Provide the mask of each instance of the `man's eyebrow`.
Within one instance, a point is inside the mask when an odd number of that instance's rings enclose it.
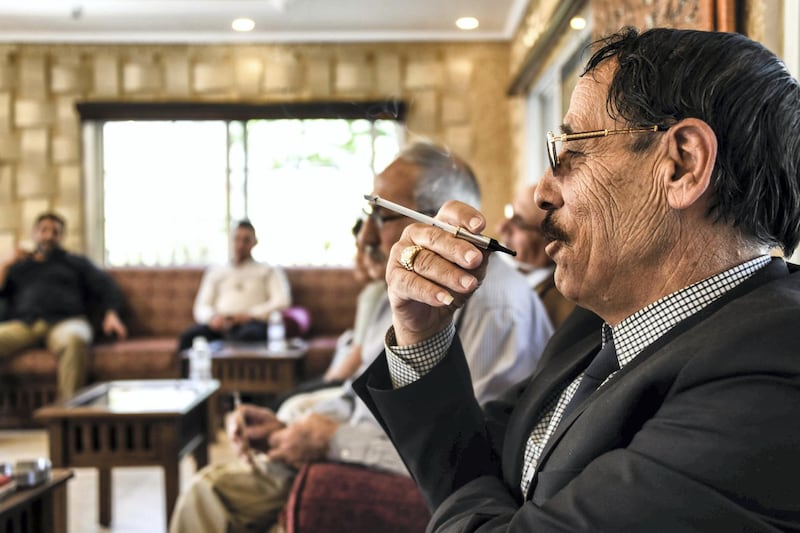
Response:
[[[566,123],[562,123],[560,126],[560,129],[562,133],[570,134],[575,133],[573,129],[570,125]]]

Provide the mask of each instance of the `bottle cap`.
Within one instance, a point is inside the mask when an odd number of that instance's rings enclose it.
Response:
[[[196,350],[205,349],[209,347],[208,342],[206,338],[201,336],[198,336],[193,338],[192,344],[192,348]]]

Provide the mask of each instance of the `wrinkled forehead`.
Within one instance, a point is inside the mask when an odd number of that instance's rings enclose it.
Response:
[[[616,122],[608,115],[606,102],[610,83],[616,70],[616,61],[608,60],[599,65],[594,71],[588,72],[579,78],[571,96],[569,108],[563,120],[564,129],[567,133],[607,128],[614,129]]]
[[[374,193],[386,199],[406,206],[413,209],[416,208],[414,193],[419,178],[420,168],[401,159],[397,159],[388,166],[384,171],[377,175],[374,181]]]

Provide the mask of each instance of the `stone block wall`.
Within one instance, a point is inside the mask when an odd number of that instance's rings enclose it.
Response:
[[[68,219],[65,247],[78,251],[85,250],[81,139],[81,129],[75,103],[97,101],[132,102],[223,102],[264,103],[332,100],[337,101],[400,98],[408,103],[407,140],[426,138],[445,143],[470,162],[482,184],[485,211],[492,225],[499,219],[512,191],[509,103],[505,93],[509,80],[508,43],[415,43],[276,45],[0,45],[0,255],[29,238],[32,222],[38,213],[53,208]]]

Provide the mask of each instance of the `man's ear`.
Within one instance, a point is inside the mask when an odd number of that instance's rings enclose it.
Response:
[[[666,132],[668,147],[667,155],[669,162],[661,176],[669,204],[674,209],[686,209],[695,203],[707,191],[710,186],[717,153],[717,138],[710,126],[704,121],[694,118],[687,118],[676,123]]]

